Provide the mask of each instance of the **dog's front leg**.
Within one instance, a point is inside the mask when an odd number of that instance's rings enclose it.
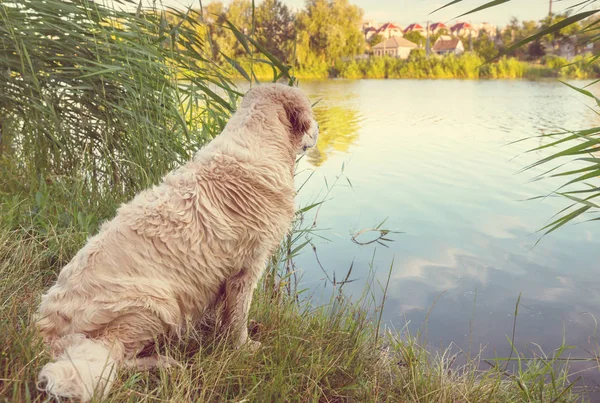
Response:
[[[238,348],[246,344],[253,349],[259,347],[261,343],[249,340],[247,324],[249,311],[253,295],[258,279],[256,274],[245,268],[232,277],[226,280],[224,302],[225,301],[221,325],[223,333],[228,336],[236,348]]]

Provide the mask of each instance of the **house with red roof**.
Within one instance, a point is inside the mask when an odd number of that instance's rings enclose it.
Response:
[[[477,34],[477,30],[472,25],[467,22],[459,22],[451,27],[450,30],[451,34],[457,36],[468,36],[466,35],[476,36]]]
[[[410,32],[417,32],[423,35],[425,34],[425,30],[423,26],[417,23],[414,23],[409,25],[403,30],[404,34],[406,34]]]
[[[367,41],[372,37],[377,34],[377,28],[373,27],[368,27],[363,29],[363,33],[365,37],[366,42]]]
[[[448,27],[442,22],[435,22],[437,23],[430,24],[429,29],[430,32],[434,34],[435,34],[441,30],[442,29],[447,29]]]
[[[400,37],[404,35],[403,34],[402,28],[390,22],[384,24],[377,30],[376,34],[382,35],[384,37],[388,39],[396,36]]]

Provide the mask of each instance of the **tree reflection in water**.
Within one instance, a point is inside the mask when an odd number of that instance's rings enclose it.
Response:
[[[307,152],[307,159],[309,163],[315,166],[320,166],[326,161],[329,155],[335,152],[348,153],[351,146],[358,141],[360,125],[360,115],[359,110],[351,107],[328,104],[321,100],[314,109],[315,117],[320,126],[320,130],[317,145]]]

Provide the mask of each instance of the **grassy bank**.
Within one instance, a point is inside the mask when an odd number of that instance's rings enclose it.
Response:
[[[0,4],[0,72],[0,103],[0,265],[0,401],[41,402],[47,398],[35,389],[37,372],[50,358],[29,323],[42,292],[56,280],[57,274],[105,219],[112,218],[118,205],[127,200],[137,191],[159,181],[161,176],[218,133],[235,107],[239,97],[229,72],[212,62],[200,45],[205,40],[194,26],[171,24],[158,13],[120,13],[95,3],[50,1]],[[251,316],[255,321],[252,336],[264,344],[254,355],[244,350],[235,351],[216,341],[209,326],[190,330],[182,340],[156,347],[184,363],[183,368],[145,372],[122,371],[108,401],[123,402],[154,401],[320,401],[517,402],[540,401],[569,402],[579,399],[568,380],[568,362],[558,360],[561,350],[554,355],[520,361],[519,370],[507,374],[503,363],[481,372],[479,358],[469,359],[464,367],[457,368],[450,353],[432,353],[420,337],[382,331],[379,321],[382,302],[373,297],[377,287],[370,282],[360,300],[350,303],[337,286],[329,304],[315,308],[295,290],[288,262],[301,250],[307,233],[299,214],[295,229],[272,260],[253,301]],[[279,77],[288,77],[275,62],[267,67]],[[183,74],[186,86],[180,86],[176,78]],[[256,56],[269,61],[269,55]]]
[[[425,79],[514,79],[519,78],[532,79],[548,77],[572,78],[576,79],[595,78],[600,76],[600,64],[578,57],[569,62],[565,59],[558,57],[546,57],[538,63],[528,63],[512,58],[502,58],[496,62],[485,63],[485,60],[475,54],[467,53],[460,56],[433,57],[427,58],[419,56],[403,60],[387,57],[340,63],[336,66],[336,75],[343,78],[392,78]]]
[[[485,63],[484,59],[473,53],[467,53],[460,56],[451,55],[446,57],[432,56],[428,59],[420,53],[416,53],[407,60],[403,60],[391,57],[373,57],[366,59],[347,61],[339,61],[332,66],[322,63],[309,68],[304,67],[293,71],[296,77],[306,79],[342,78],[351,79],[525,79],[558,78],[583,79],[600,77],[600,63],[592,63],[587,59],[579,56],[570,61],[556,56],[548,56],[538,62],[526,62],[513,58],[502,58],[495,62]],[[272,76],[272,69],[263,65],[254,65],[254,72],[258,77],[265,78]],[[249,69],[249,63],[241,63]],[[231,73],[236,74],[235,70],[231,68]]]
[[[295,248],[285,244],[275,257],[256,292],[251,312],[253,337],[263,343],[259,352],[236,351],[216,341],[209,327],[190,330],[181,341],[158,347],[161,351],[181,361],[185,367],[145,372],[122,370],[108,401],[286,401],[423,402],[573,402],[579,399],[569,387],[567,363],[551,357],[523,361],[521,370],[509,375],[504,370],[505,362],[482,372],[479,357],[471,358],[462,368],[452,365],[456,357],[448,351],[431,353],[420,337],[390,331],[382,332],[378,322],[381,305],[374,302],[375,285],[366,288],[362,298],[351,303],[337,287],[329,304],[315,308],[291,287],[292,278],[285,268],[289,261],[288,251]],[[46,188],[45,193],[35,198],[16,191],[3,195],[0,204],[2,215],[0,233],[0,400],[19,402],[42,401],[45,397],[35,390],[35,381],[38,371],[50,358],[28,323],[29,317],[35,309],[40,293],[55,280],[57,272],[83,244],[89,232],[81,222],[64,223],[59,219],[71,204],[103,203],[101,198],[90,200],[67,200],[68,194],[62,190]],[[298,221],[295,233],[290,237],[289,242],[305,232]],[[105,205],[107,216],[114,207]]]

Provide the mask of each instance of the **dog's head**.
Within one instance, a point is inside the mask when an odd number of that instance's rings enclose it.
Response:
[[[319,131],[318,125],[313,116],[313,112],[309,99],[300,89],[280,84],[264,84],[253,88],[244,96],[241,107],[253,107],[267,116],[276,116],[284,125],[291,144],[296,153],[301,153],[312,147],[316,144]]]

